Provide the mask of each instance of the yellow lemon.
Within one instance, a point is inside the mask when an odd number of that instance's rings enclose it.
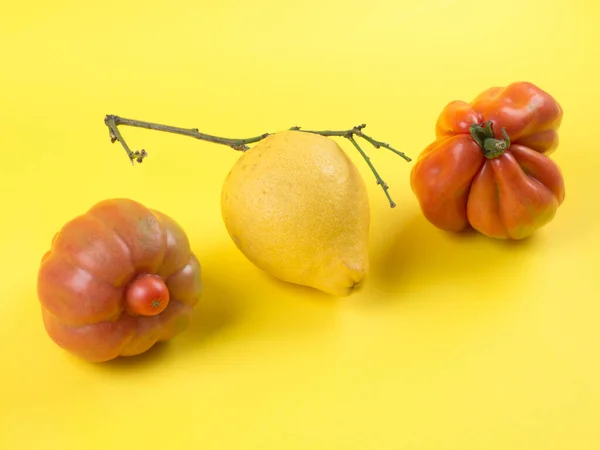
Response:
[[[335,296],[347,296],[361,285],[369,269],[368,244],[370,221],[370,208],[365,184],[353,162],[334,140],[314,133],[291,130],[270,135],[245,152],[234,165],[225,180],[222,189],[221,203],[223,220],[230,236],[237,247],[254,265],[280,280],[314,288]]]

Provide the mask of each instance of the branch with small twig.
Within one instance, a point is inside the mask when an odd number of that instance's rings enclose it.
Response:
[[[154,130],[192,137],[201,140],[227,146],[239,151],[245,151],[250,148],[248,144],[256,143],[268,137],[272,133],[264,133],[258,136],[240,139],[219,137],[199,132],[196,128],[189,129],[124,118],[113,115],[106,115],[104,121],[109,130],[109,135],[112,143],[120,142],[132,164],[136,162],[141,163],[148,155],[145,149],[132,151],[124,139],[118,128],[121,125]],[[411,159],[403,153],[393,148],[387,143],[373,139],[362,131],[367,125],[362,124],[347,130],[338,131],[326,130],[322,131],[304,130],[297,126],[290,128],[290,130],[311,133],[329,137],[342,137],[348,139],[358,151],[365,161],[376,178],[377,184],[381,186],[392,208],[396,206],[388,191],[389,187],[376,170],[369,157],[359,145],[355,137],[362,138],[376,148],[384,148],[394,153],[410,163]]]

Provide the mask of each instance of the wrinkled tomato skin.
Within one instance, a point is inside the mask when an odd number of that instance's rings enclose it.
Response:
[[[107,199],[96,204],[83,214],[67,222],[53,238],[50,249],[42,257],[37,280],[37,291],[44,326],[50,338],[59,346],[83,359],[94,362],[103,362],[122,356],[130,356],[144,353],[158,342],[173,338],[188,326],[193,309],[199,300],[202,290],[201,265],[191,250],[186,233],[174,220],[161,213],[129,199]],[[150,316],[130,314],[126,307],[125,300],[128,284],[145,274],[157,275],[168,288],[169,300],[165,309],[158,314]]]
[[[471,228],[489,237],[501,239],[524,239],[554,219],[558,208],[564,201],[565,189],[563,176],[557,164],[548,157],[558,148],[558,130],[562,122],[563,110],[553,97],[533,84],[526,82],[517,82],[504,87],[493,87],[481,93],[470,103],[458,100],[450,102],[442,111],[435,124],[435,140],[421,152],[411,170],[410,179],[411,188],[426,219],[439,229],[456,232]],[[503,140],[503,127],[510,139],[510,146],[503,154],[491,159],[486,158],[482,149],[470,133],[470,126],[491,122],[495,139]]]

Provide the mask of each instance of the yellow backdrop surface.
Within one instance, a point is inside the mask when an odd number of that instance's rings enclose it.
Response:
[[[600,448],[600,257],[598,109],[600,102],[600,6],[589,0],[543,2],[524,0],[485,2],[471,0],[278,2],[274,1],[37,1],[4,3],[0,17],[0,299],[0,448],[4,450],[134,449],[426,450],[591,450]],[[414,158],[432,141],[434,121],[445,104],[454,99],[470,100],[487,87],[529,80],[553,95],[565,109],[559,148],[552,158],[562,167],[567,199],[552,222],[527,241],[511,244],[474,235],[456,236],[437,230],[422,217],[409,185],[410,164],[390,152],[365,146],[399,206],[392,210],[365,163],[347,140],[340,142],[367,181],[372,207],[371,272],[363,290],[343,300],[274,280],[249,263],[230,241],[220,215],[220,188],[239,153],[229,148],[181,136],[140,129],[120,128],[132,147],[150,152],[144,164],[131,167],[120,144],[111,144],[103,120],[106,113],[184,127],[222,136],[243,137],[300,126],[312,129],[343,129],[365,122],[372,136],[390,143]],[[100,200],[125,196],[170,215],[184,227],[203,268],[204,293],[189,328],[176,339],[141,357],[102,364],[83,363],[54,345],[43,328],[35,287],[39,261],[59,227]]]

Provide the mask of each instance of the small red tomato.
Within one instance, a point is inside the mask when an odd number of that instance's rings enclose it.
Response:
[[[52,240],[51,247],[43,256],[39,270],[37,288],[44,326],[50,338],[62,348],[86,360],[98,362],[144,353],[160,341],[169,340],[180,333],[188,326],[193,309],[200,297],[202,288],[200,264],[190,248],[188,239],[182,228],[168,216],[128,199],[110,199],[99,202],[83,214],[67,222]]]
[[[149,274],[144,274],[129,283],[125,291],[125,306],[128,312],[133,315],[152,316],[159,314],[167,307],[169,300],[169,292],[166,285],[160,276]]]

